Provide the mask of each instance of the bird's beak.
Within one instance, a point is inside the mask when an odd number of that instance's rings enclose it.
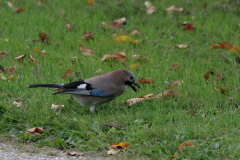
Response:
[[[133,82],[130,84],[130,86],[135,92],[137,91],[134,85],[136,85],[138,88],[140,88],[140,85],[137,83],[136,82]],[[134,84],[134,85],[133,85]]]

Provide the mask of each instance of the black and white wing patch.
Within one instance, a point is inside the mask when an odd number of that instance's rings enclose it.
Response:
[[[63,90],[61,92],[53,93],[56,94],[71,94],[88,95],[100,97],[109,96],[109,94],[105,93],[98,89],[95,89],[90,86],[92,85],[83,81],[85,80],[79,80],[81,81],[77,81],[73,82],[63,85]]]

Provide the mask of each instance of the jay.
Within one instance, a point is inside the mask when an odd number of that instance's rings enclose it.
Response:
[[[94,113],[97,106],[111,101],[118,97],[119,96],[124,93],[129,86],[136,92],[136,89],[134,85],[135,85],[139,88],[141,87],[140,86],[136,81],[135,75],[130,71],[125,69],[120,69],[109,73],[93,77],[88,79],[77,81],[72,82],[67,84],[36,84],[28,85],[29,88],[44,87],[58,88],[58,92],[54,93],[53,94],[53,95],[60,94],[73,94],[77,99],[79,103],[83,106],[90,106],[90,110],[93,114]]]

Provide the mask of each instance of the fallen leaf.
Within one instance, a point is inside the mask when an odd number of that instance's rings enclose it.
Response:
[[[163,92],[163,94],[161,93],[156,96],[157,99],[158,97],[161,101],[162,98],[174,98],[177,97],[175,98],[180,97],[180,95],[177,91],[171,90],[167,90]],[[164,97],[163,96],[164,94]]]
[[[192,142],[188,141],[187,141],[183,143],[178,146],[180,152],[181,152],[186,149],[184,148],[186,147],[195,147],[195,146]]]
[[[51,39],[50,38],[46,33],[39,33],[40,40],[43,42],[49,43]]]
[[[178,157],[178,153],[176,152],[173,156],[173,158],[177,158]]]
[[[215,80],[213,81],[216,83],[220,81],[220,80],[224,80],[227,79],[223,76],[217,73],[217,76]]]
[[[0,52],[0,56],[4,58],[6,55],[6,51],[2,51],[4,52]]]
[[[65,27],[66,29],[70,30],[71,28],[70,24],[66,24]]]
[[[14,9],[15,7],[14,8],[14,3],[12,2],[6,2],[10,8]]]
[[[43,50],[41,51],[42,55],[47,55],[45,50]]]
[[[43,128],[37,127],[33,128],[29,129],[28,128],[27,133],[34,134],[38,134],[42,132],[43,130]]]
[[[149,16],[150,15],[154,12],[156,11],[155,5],[154,7],[151,2],[147,1],[144,3],[147,8],[148,8],[146,12]]]
[[[170,6],[171,7],[164,9],[169,13],[171,13],[175,11],[180,12],[182,12],[186,9],[182,8],[178,8],[177,6],[174,5]]]
[[[152,84],[154,83],[152,79],[153,78],[148,78],[143,80],[139,79],[138,81],[139,83],[143,83]]]
[[[142,34],[143,35],[145,33],[141,32],[140,31],[140,30],[136,28],[130,33],[133,35],[138,35]]]
[[[220,109],[216,107],[213,107],[218,111],[220,111]]]
[[[121,142],[117,144],[123,148],[127,148],[130,144],[127,142]]]
[[[173,47],[180,48],[185,48],[189,47],[189,45],[181,44],[175,46]]]
[[[26,54],[22,55],[17,57],[15,57],[15,60],[21,61],[22,60],[26,57]]]
[[[38,53],[39,52],[39,48],[35,47],[33,50],[34,53]]]
[[[113,21],[115,22],[123,24],[126,24],[126,17],[121,18]]]
[[[155,97],[152,97],[155,95],[152,93],[147,95],[146,95],[142,98],[150,100]]]
[[[89,56],[94,54],[94,51],[91,50],[86,47],[82,44],[79,44],[81,53],[86,56]]]
[[[19,14],[20,13],[25,10],[22,8],[17,8],[13,11],[15,11],[15,13]]]
[[[94,3],[95,2],[90,0],[85,2],[89,5],[93,5]]]
[[[147,57],[146,57],[139,55],[133,55],[130,57],[138,60],[147,60]]]
[[[9,78],[13,81],[15,79],[15,75],[11,75]]]
[[[8,73],[12,74],[14,70],[15,73],[17,73],[17,71],[15,67],[16,66],[10,67],[4,67],[0,66],[0,69],[6,73],[7,74]]]
[[[227,89],[224,89],[221,87],[217,85],[216,85],[215,89],[218,91],[221,91],[222,94],[228,94],[229,92],[230,91],[226,88]]]
[[[9,42],[9,39],[4,39],[4,41]]]
[[[115,38],[115,41],[120,42],[124,42],[128,41],[129,42],[133,42],[133,39],[131,37],[124,35],[120,36],[119,36]]]
[[[131,64],[129,67],[130,70],[135,69],[139,68],[138,67],[138,64],[136,62],[135,64]]]
[[[7,78],[2,74],[4,73],[0,73],[2,80],[6,80]]]
[[[64,106],[65,105],[60,105],[52,104],[51,109],[53,110],[58,114],[60,111]]]
[[[22,104],[21,98],[17,98],[19,99],[14,100],[13,105],[17,105],[17,107],[20,107]]]
[[[208,71],[205,75],[204,73],[204,78],[206,82],[209,78],[209,75],[213,75],[215,73],[211,71],[209,73]]]
[[[240,47],[236,45],[232,45],[234,46],[230,49],[229,48],[229,53],[236,52],[234,53],[239,53],[240,51]]]
[[[69,68],[67,69],[66,70],[66,71],[64,75],[65,76],[63,76],[60,78],[66,79],[71,77],[71,69]]]
[[[111,60],[120,60],[124,63],[126,63],[126,57],[123,55],[119,53],[114,53],[111,55],[104,55],[104,58],[103,56],[102,61]]]
[[[38,60],[34,58],[30,55],[29,58],[30,56],[30,62],[34,62]]]
[[[171,68],[177,70],[178,70],[180,66],[179,63],[176,63],[172,65]]]
[[[121,23],[113,21],[111,21],[111,25],[110,26],[114,28],[118,28],[123,29],[124,27],[125,26]]]
[[[220,48],[223,49],[227,49],[232,50],[230,49],[234,50],[233,47],[233,45],[231,43],[227,42],[222,42],[224,43],[216,44],[213,45],[209,48],[212,49],[216,49]],[[237,49],[237,48],[236,47],[236,49]]]
[[[187,26],[185,25],[190,24],[186,21],[181,23],[180,22],[176,24],[179,26],[184,25],[182,26]]]
[[[92,36],[95,34],[92,32],[84,32],[84,36],[80,38],[85,40],[94,39]]]
[[[191,31],[191,32],[196,29],[192,23],[187,24],[184,28],[184,31]]]
[[[121,55],[126,56],[126,50],[125,49],[121,52],[120,53]]]
[[[130,144],[127,142],[120,142],[119,144],[115,143],[114,142],[111,146],[110,144],[110,150],[108,150],[108,154],[110,155],[114,155],[121,151],[123,149],[127,149],[127,148]]]
[[[141,102],[145,99],[143,98],[133,98],[128,100],[124,103],[127,104],[129,106],[131,106],[138,103],[143,103]]]

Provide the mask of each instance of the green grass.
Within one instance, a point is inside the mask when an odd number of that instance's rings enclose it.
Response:
[[[105,152],[112,143],[121,142],[130,142],[129,149],[119,155],[129,159],[145,158],[154,159],[165,158],[170,159],[175,152],[179,153],[178,158],[203,159],[224,159],[229,158],[236,159],[240,158],[239,140],[240,122],[238,106],[240,101],[239,94],[239,64],[228,62],[221,57],[221,52],[233,61],[239,53],[229,53],[225,50],[209,50],[211,45],[223,42],[229,42],[235,45],[239,45],[239,1],[206,1],[206,9],[199,7],[200,2],[196,0],[162,1],[151,1],[157,10],[151,15],[146,15],[145,1],[128,0],[114,1],[96,0],[95,5],[89,6],[83,1],[70,1],[59,0],[44,2],[41,6],[37,6],[38,0],[28,1],[13,1],[16,7],[24,8],[23,12],[19,14],[14,13],[5,2],[0,2],[1,21],[0,26],[0,51],[6,51],[9,55],[4,58],[0,57],[0,66],[9,67],[16,63],[17,73],[14,81],[1,79],[0,96],[0,129],[1,137],[9,137],[20,142],[30,142],[40,146],[49,146],[64,149],[75,147],[82,151]],[[33,90],[26,87],[30,84],[43,83],[67,83],[74,80],[89,78],[95,76],[94,72],[101,68],[107,73],[118,69],[125,68],[134,63],[139,63],[138,68],[132,71],[138,79],[152,77],[155,86],[141,84],[142,89],[135,93],[130,89],[115,100],[107,104],[100,106],[98,114],[92,114],[88,108],[81,107],[70,95],[60,95],[52,96],[53,89],[38,88]],[[127,99],[143,96],[153,92],[155,96],[165,90],[165,81],[176,81],[183,80],[184,84],[177,88],[182,97],[175,99],[169,99],[162,101],[156,99],[129,107],[124,104]],[[138,36],[128,35],[143,42],[138,45],[116,42],[112,36],[117,30],[107,27],[103,31],[101,22],[107,23],[122,17],[127,17],[127,24],[123,30],[130,33],[135,28],[139,28],[145,34]],[[103,55],[120,52],[126,48],[127,60],[126,64],[111,62],[100,62]],[[215,90],[214,75],[205,83],[204,76],[209,70],[222,75],[227,79],[216,84],[224,88],[228,88],[230,94],[224,94]],[[185,21],[193,23],[197,30],[191,32],[183,31],[183,26],[178,27],[176,23]],[[39,39],[38,34],[42,32],[48,34],[52,40],[50,44],[38,42],[33,44],[32,40]],[[32,55],[40,63],[35,65],[29,62],[29,58],[25,58],[23,62],[17,62],[14,58],[23,54]],[[168,14],[164,9],[169,7],[173,4],[186,9],[184,13],[176,13]],[[94,56],[83,56],[79,51],[79,44],[83,44],[95,52]],[[26,129],[43,126],[44,132],[39,135],[30,135],[25,133]],[[178,146],[185,141],[191,141],[197,147],[190,147],[182,153],[177,150]],[[65,105],[59,116],[56,116],[51,107],[52,103]],[[94,32],[94,40],[85,41],[81,39],[85,30]],[[148,57],[148,61],[138,61],[130,58],[134,53]],[[61,79],[67,68],[71,68],[73,77],[67,80]],[[17,98],[21,98],[24,106],[17,108],[12,102]],[[46,56],[32,52],[35,47],[46,51]],[[178,44],[189,44],[189,48],[183,49],[171,48]],[[66,10],[66,19],[55,12],[60,9]],[[180,69],[175,71],[170,68],[173,63],[180,63]],[[76,28],[69,31],[64,27],[68,23]],[[114,122],[120,124],[116,129],[107,123]],[[190,115],[187,111],[197,111],[197,116]],[[71,63],[72,57],[77,57],[75,64]],[[6,78],[11,75],[3,73]],[[5,41],[8,37],[9,43]],[[219,108],[218,112],[215,108]]]

